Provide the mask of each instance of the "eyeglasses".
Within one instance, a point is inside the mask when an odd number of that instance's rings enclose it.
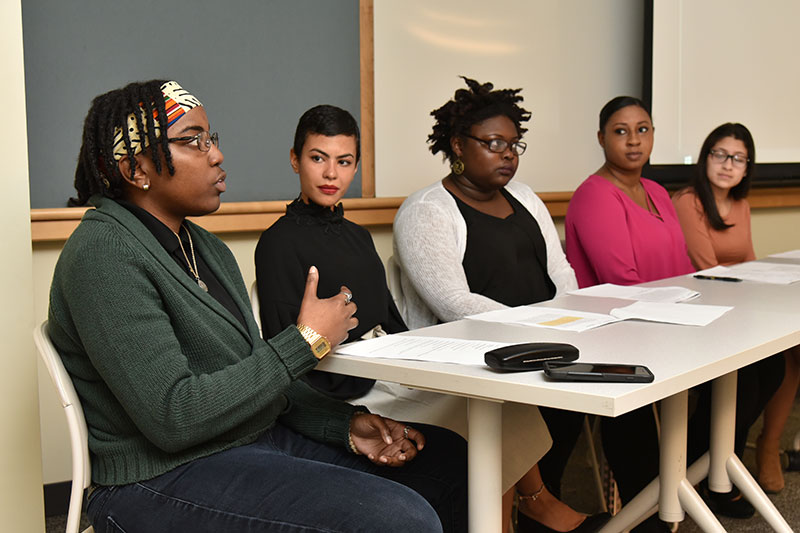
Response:
[[[750,159],[745,156],[737,154],[728,154],[723,151],[710,150],[709,156],[715,163],[722,164],[728,159],[731,160],[733,165],[739,167],[744,167]]]
[[[202,152],[208,152],[210,149],[212,144],[218,148],[219,148],[219,137],[217,132],[211,133],[207,131],[202,131],[196,135],[171,138],[167,138],[168,142],[176,142],[185,141],[188,143],[196,141],[198,149]]]
[[[471,135],[465,134],[465,136],[479,142],[487,147],[491,152],[498,153],[503,153],[509,147],[509,143],[505,140],[501,139],[492,139],[487,141]],[[510,144],[511,150],[515,155],[520,156],[526,151],[527,145],[525,142],[517,141]]]

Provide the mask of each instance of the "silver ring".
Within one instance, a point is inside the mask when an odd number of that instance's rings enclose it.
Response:
[[[409,432],[410,426],[405,426],[403,431],[405,440],[406,439],[409,439]]]
[[[345,305],[349,304],[351,301],[353,296],[352,293],[351,293],[347,291],[342,291],[342,292],[345,296]]]

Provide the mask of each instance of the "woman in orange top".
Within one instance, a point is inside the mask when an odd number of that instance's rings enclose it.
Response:
[[[691,185],[675,194],[673,201],[687,244],[690,258],[697,269],[705,269],[717,265],[730,265],[755,259],[750,226],[750,208],[746,198],[750,188],[755,164],[755,149],[752,135],[744,125],[736,123],[725,123],[711,132],[702,146],[695,175]],[[744,368],[739,373],[739,399],[737,407],[737,422],[736,453],[741,455],[748,430],[763,409],[765,414],[764,427],[758,442],[757,462],[759,482],[767,492],[776,492],[784,488],[778,449],[780,436],[794,400],[800,378],[800,349],[795,348]],[[784,353],[786,377],[782,378],[784,367]]]

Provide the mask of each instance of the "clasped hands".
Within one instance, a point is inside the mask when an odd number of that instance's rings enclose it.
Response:
[[[375,464],[396,467],[402,466],[414,459],[418,452],[422,450],[425,444],[425,437],[421,432],[406,424],[374,414],[366,413],[356,413],[350,420],[350,433],[353,443],[357,450]]]

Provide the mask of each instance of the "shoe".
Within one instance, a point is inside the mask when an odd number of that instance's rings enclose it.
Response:
[[[777,446],[766,446],[760,436],[757,440],[756,454],[757,476],[757,480],[764,492],[775,494],[779,492],[783,489],[785,484],[783,476],[780,454],[779,450]]]
[[[588,516],[575,528],[563,533],[593,533],[597,531],[609,521],[612,516],[608,513],[604,512]],[[560,533],[555,530],[548,527],[529,517],[522,512],[518,512],[518,516],[517,533]]]
[[[736,518],[745,519],[754,516],[755,512],[754,508],[741,494],[738,489],[734,486],[732,491],[725,493],[719,493],[711,491],[708,487],[706,479],[700,484],[700,495],[711,511],[716,514],[732,518]]]

